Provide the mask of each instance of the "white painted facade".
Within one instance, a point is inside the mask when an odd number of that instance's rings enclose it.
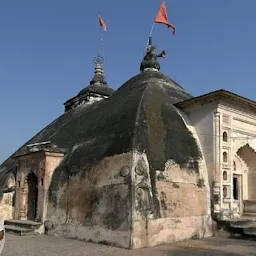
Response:
[[[250,105],[245,102],[240,102],[236,99],[219,97],[208,96],[191,103],[181,106],[182,110],[186,113],[192,125],[194,126],[201,145],[207,168],[212,197],[213,215],[220,219],[238,218],[247,215],[256,215],[256,120],[256,106]]]

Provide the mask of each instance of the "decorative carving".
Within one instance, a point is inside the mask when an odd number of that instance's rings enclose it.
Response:
[[[145,171],[144,170],[143,166],[139,165],[138,165],[135,170],[135,172],[139,175],[143,175]]]
[[[130,167],[129,166],[125,166],[121,168],[120,173],[121,176],[124,177],[128,176],[130,173]]]
[[[151,210],[151,197],[150,193],[149,188],[139,186],[139,187],[136,188],[136,196],[137,210],[140,211],[147,211]]]
[[[147,171],[146,173],[147,167],[144,159],[141,159],[138,163],[135,169],[135,172],[139,175],[146,175]]]

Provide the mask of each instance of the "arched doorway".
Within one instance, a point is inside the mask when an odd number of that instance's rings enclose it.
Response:
[[[256,179],[256,153],[253,148],[251,148],[247,143],[246,145],[242,147],[237,151],[237,155],[243,160],[247,167],[247,172],[245,183],[247,190],[244,197],[250,200],[256,200],[256,191],[255,187]]]
[[[244,215],[256,214],[256,190],[255,186],[256,180],[256,153],[254,149],[248,144],[247,144],[238,149],[237,153],[237,159],[240,159],[239,163],[235,158],[235,168],[233,168],[233,198],[239,200],[241,204],[242,202],[243,212]],[[242,193],[238,192],[241,190]]]
[[[37,211],[38,192],[38,182],[37,177],[34,173],[30,173],[27,177],[28,194],[27,199],[27,219],[30,220],[34,221],[36,217]]]

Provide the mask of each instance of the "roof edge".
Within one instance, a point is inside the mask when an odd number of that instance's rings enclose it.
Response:
[[[216,97],[216,96],[224,98],[227,98],[240,103],[244,105],[248,105],[256,110],[256,101],[254,101],[245,97],[239,95],[229,91],[222,89],[211,92],[193,98],[174,104],[175,106],[181,109],[191,106],[203,100],[204,100]]]

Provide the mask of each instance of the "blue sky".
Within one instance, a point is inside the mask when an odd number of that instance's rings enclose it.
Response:
[[[4,161],[10,154],[49,123],[63,113],[64,109],[63,103],[68,99],[77,94],[83,87],[87,86],[93,75],[93,59],[100,51],[100,28],[98,22],[98,12],[102,15],[108,27],[105,38],[106,74],[108,83],[115,89],[119,87],[127,80],[139,72],[139,67],[150,29],[161,2],[160,0],[136,0],[122,1],[110,0],[106,1],[100,0],[46,0],[42,1],[28,0],[0,0],[0,90],[1,94],[0,107],[1,118],[0,129],[0,162]],[[159,52],[164,49],[167,53],[167,59],[161,61],[161,71],[170,76],[195,96],[222,88],[226,89],[255,100],[256,93],[255,88],[256,81],[255,70],[256,53],[255,49],[256,41],[255,25],[256,21],[256,0],[208,0],[166,0],[170,22],[176,26],[176,36],[172,36],[172,31],[163,25],[156,24],[153,34],[153,41],[158,47]]]

